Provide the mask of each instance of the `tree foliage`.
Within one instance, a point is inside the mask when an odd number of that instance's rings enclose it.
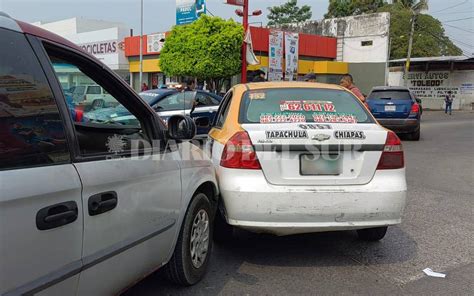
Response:
[[[278,25],[290,23],[294,23],[303,22],[308,20],[312,17],[311,7],[307,5],[303,5],[300,9],[297,4],[297,0],[287,0],[289,1],[279,6],[268,7],[269,12],[268,17],[268,21],[269,19],[268,25]]]
[[[375,12],[386,3],[382,0],[329,0],[328,12],[325,14],[325,18],[332,18],[341,17],[371,13]]]
[[[331,0],[328,7],[328,12],[324,17],[342,17],[367,13],[380,12],[391,12],[390,35],[391,46],[390,55],[390,59],[395,59],[407,57],[408,43],[411,27],[411,19],[413,15],[413,11],[420,11],[427,8],[427,0],[394,0],[392,4],[387,4],[386,1],[372,0]],[[418,14],[416,18],[415,29],[413,39],[412,57],[424,57],[448,55],[461,55],[462,51],[445,35],[444,29],[440,21],[430,15],[424,14]]]
[[[430,15],[424,14],[419,14],[416,18],[415,29],[413,37],[412,57],[424,57],[450,55],[462,55],[462,50],[452,43],[448,36],[445,35],[444,29],[440,21]],[[411,27],[410,21],[412,16],[412,12],[399,2],[394,4],[385,6],[378,11],[383,12],[391,12],[390,34],[391,46],[390,59],[397,59],[407,57],[408,43]]]
[[[231,20],[226,21],[218,17],[213,17],[202,15],[199,19],[189,25],[174,26],[172,30],[165,40],[164,46],[160,54],[160,66],[163,72],[169,76],[188,76],[193,77],[210,82],[218,87],[222,80],[239,73],[241,66],[241,48],[244,33],[241,25]]]

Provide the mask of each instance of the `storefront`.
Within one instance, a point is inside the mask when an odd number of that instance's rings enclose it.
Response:
[[[443,57],[437,57],[415,58],[411,59],[410,67],[407,78],[407,85],[414,94],[422,100],[423,107],[429,109],[443,109],[445,96],[450,91],[454,96],[453,109],[465,109],[472,110],[474,105],[474,58],[462,56],[445,56]],[[403,69],[406,59],[390,60],[389,85],[396,86],[401,86],[405,84]]]
[[[125,56],[123,40],[130,34],[130,30],[126,25],[121,23],[87,19],[77,17],[73,18],[52,22],[37,22],[32,24],[57,34],[67,39],[76,44],[84,50],[94,56],[101,61],[125,80],[129,82],[129,63]],[[74,78],[75,74],[74,71],[68,72],[66,67],[64,67],[64,72],[60,77],[63,88],[67,89],[80,84],[81,82]]]
[[[335,61],[337,55],[336,48],[336,38],[307,34],[298,34],[297,75],[295,80],[300,79],[307,73],[313,72],[318,75],[318,80],[322,82],[337,83],[340,75],[348,72],[348,64]],[[161,50],[166,33],[157,33],[143,36],[143,47],[142,52],[143,58],[142,73],[142,81],[152,88],[171,82],[172,80],[164,75],[161,71],[159,64],[159,53]],[[269,62],[269,46],[270,30],[266,28],[251,27],[252,39],[254,51],[260,64],[252,66],[248,66],[248,71],[261,70],[268,74]],[[140,40],[139,36],[135,36],[125,38],[125,54],[129,61],[130,67],[131,84],[135,90],[139,90],[139,75],[140,67],[139,56]],[[284,69],[285,59],[282,56],[282,66]]]

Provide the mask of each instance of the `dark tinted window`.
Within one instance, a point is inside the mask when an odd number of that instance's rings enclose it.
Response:
[[[232,97],[233,93],[232,92],[228,92],[230,93],[227,93],[223,100],[223,104],[221,106],[219,110],[218,116],[216,120],[216,127],[222,127],[224,124],[230,108]]]
[[[176,93],[168,96],[159,101],[156,105],[156,110],[161,112],[162,111],[173,111],[180,110],[191,109],[192,105],[192,100],[194,96],[193,92],[179,92],[181,93]]]
[[[219,105],[220,102],[209,94],[201,93],[197,92],[195,100],[196,100],[196,107],[213,106]]]
[[[87,94],[101,94],[101,91],[100,86],[89,86],[87,92]]]
[[[247,91],[244,97],[240,112],[240,122],[245,123],[286,123],[305,122],[328,123],[368,123],[373,121],[362,106],[358,99],[348,92],[339,90],[307,88],[281,88],[279,89],[267,89]]]
[[[56,103],[45,76],[35,55],[23,34],[0,29],[0,39],[2,43],[0,49],[0,169],[18,168],[69,162],[70,158],[66,143],[65,133]]]
[[[410,94],[408,90],[382,90],[378,91],[376,90],[371,92],[367,99],[376,99],[397,100],[411,100],[411,98]]]

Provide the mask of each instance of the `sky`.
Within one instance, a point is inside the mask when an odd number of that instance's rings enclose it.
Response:
[[[140,26],[140,0],[0,0],[0,10],[17,19],[29,22],[42,21],[46,22],[79,16],[88,18],[122,22],[134,30],[135,34],[139,34]],[[462,49],[466,55],[472,55],[474,51],[474,0],[429,0],[429,13],[443,22],[446,33],[458,47]],[[144,34],[168,31],[175,23],[175,0],[144,0]],[[241,20],[233,13],[238,7],[224,4],[224,0],[206,0],[209,14],[215,15],[227,19],[232,18],[237,21]],[[283,4],[287,0],[250,0],[250,11],[260,9],[263,13],[260,17],[250,17],[250,22],[254,22],[258,26],[266,24],[267,7]],[[312,9],[312,19],[318,20],[323,18],[328,6],[328,0],[299,0],[298,5],[310,5]]]

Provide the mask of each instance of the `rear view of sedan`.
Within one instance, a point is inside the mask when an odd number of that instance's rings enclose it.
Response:
[[[354,95],[338,86],[313,83],[278,82],[241,85],[235,86],[224,98],[216,118],[215,127],[211,130],[209,142],[221,192],[220,209],[220,224],[216,225],[216,239],[223,240],[231,235],[233,227],[239,227],[255,232],[285,235],[314,232],[355,229],[363,240],[378,240],[384,237],[388,226],[400,223],[406,196],[406,185],[403,150],[400,140],[395,134],[378,125],[370,113]]]

